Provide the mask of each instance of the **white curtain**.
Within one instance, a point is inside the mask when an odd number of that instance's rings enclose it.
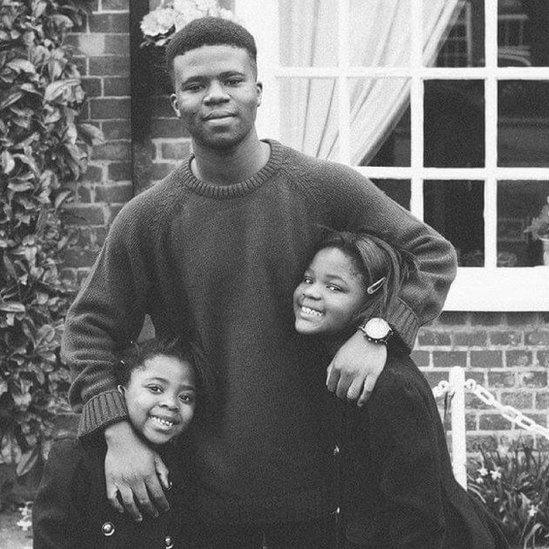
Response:
[[[284,142],[310,155],[335,160],[339,159],[338,118],[336,80],[331,78],[283,78],[281,82],[281,135]],[[410,0],[351,0],[350,35],[350,62],[352,66],[409,66],[410,60],[411,12]],[[408,105],[409,97],[409,79],[392,78],[354,78],[349,80],[351,129],[351,161],[353,165],[366,163],[373,157]],[[280,0],[281,56],[283,65],[305,67],[338,66],[337,3],[333,0]],[[426,66],[432,65],[436,59],[438,50],[455,19],[462,0],[425,0],[422,14],[423,30],[423,59]]]

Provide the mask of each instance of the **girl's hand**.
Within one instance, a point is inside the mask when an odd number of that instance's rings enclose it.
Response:
[[[328,367],[326,384],[329,391],[334,392],[339,399],[358,400],[357,405],[362,406],[369,397],[379,376],[383,370],[387,357],[387,349],[385,345],[368,341],[361,332],[356,332],[341,346]]]
[[[154,517],[170,508],[161,486],[160,480],[165,488],[169,490],[169,484],[167,476],[168,470],[157,453],[143,442],[134,432],[130,424],[126,420],[112,425],[105,429],[105,438],[107,442],[107,451],[105,459],[105,470],[107,499],[114,508],[122,513],[126,510],[132,518],[138,522],[142,520],[142,511]]]

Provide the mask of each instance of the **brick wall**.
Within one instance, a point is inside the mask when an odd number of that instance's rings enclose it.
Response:
[[[135,193],[165,176],[190,149],[189,139],[183,135],[180,122],[173,115],[165,85],[152,87],[149,104],[150,129],[145,137],[131,143],[130,88],[129,70],[130,62],[128,2],[120,0],[96,0],[89,20],[79,32],[69,38],[79,52],[84,82],[89,98],[85,116],[104,130],[106,143],[93,149],[88,173],[76,186],[78,198],[72,209],[84,227],[81,246],[69,255],[67,267],[72,274],[80,278],[86,273],[102,242],[108,226],[121,206]],[[434,387],[441,379],[448,379],[449,367],[466,366],[466,378],[473,378],[494,394],[502,403],[514,406],[543,426],[548,426],[549,392],[547,381],[549,366],[549,313],[484,313],[457,312],[445,313],[432,325],[420,330],[414,357]],[[473,452],[475,443],[482,442],[491,447],[521,435],[529,441],[529,434],[521,430],[512,430],[509,422],[471,395],[467,395],[468,450]],[[549,441],[542,442],[549,447]]]

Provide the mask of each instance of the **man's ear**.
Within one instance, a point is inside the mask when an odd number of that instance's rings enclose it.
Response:
[[[261,104],[262,99],[263,85],[261,82],[257,82],[256,84],[257,92],[257,106],[259,107]]]
[[[172,107],[178,118],[182,115],[181,114],[177,98],[177,96],[174,92],[172,95],[171,93],[170,99]]]

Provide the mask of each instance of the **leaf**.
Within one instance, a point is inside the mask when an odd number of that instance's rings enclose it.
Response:
[[[33,64],[29,60],[20,58],[16,58],[7,63],[8,67],[17,72],[25,72],[33,74],[36,72]]]
[[[54,204],[55,209],[58,209],[66,200],[72,193],[68,190],[64,190],[66,191],[62,191],[56,196]]]
[[[78,128],[83,137],[92,145],[98,145],[104,142],[104,136],[102,131],[97,127],[92,124],[84,123],[78,125]]]
[[[55,24],[59,26],[63,26],[68,28],[72,28],[74,25],[73,21],[67,16],[62,14],[54,14],[51,18],[55,23]]]
[[[12,171],[15,167],[15,162],[10,152],[6,150],[4,150],[1,154],[1,161],[3,170],[5,174],[8,174],[12,172]]]
[[[16,91],[9,95],[1,102],[0,103],[0,110],[2,110],[11,105],[17,101],[22,97],[23,93],[20,91]]]
[[[28,451],[22,454],[18,464],[17,463],[16,472],[17,476],[22,476],[29,472],[36,465],[40,450],[38,444],[35,447]]]
[[[19,182],[11,182],[8,184],[8,188],[14,192],[24,192],[28,190],[30,190],[34,188],[34,186],[31,182],[27,181],[23,181]]]
[[[50,83],[46,88],[44,95],[44,101],[51,102],[61,95],[68,88],[79,84],[81,82],[77,79],[72,79],[60,80]]]
[[[9,313],[24,313],[26,310],[25,306],[22,303],[18,302],[0,302],[0,311],[1,311]]]

